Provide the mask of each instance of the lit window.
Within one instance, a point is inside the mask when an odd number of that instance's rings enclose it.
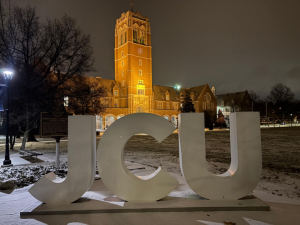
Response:
[[[124,79],[121,83],[121,86],[124,87],[125,85],[125,81]]]
[[[169,95],[166,95],[166,100],[169,101]]]
[[[206,110],[206,102],[204,102],[203,101],[202,106],[203,111]]]
[[[168,101],[166,104],[166,109],[170,109],[170,103]]]
[[[118,91],[114,91],[114,96],[118,96]]]
[[[144,82],[141,80],[139,82],[138,80],[139,84],[137,86],[137,94],[140,95],[145,95],[145,85],[141,84],[140,83],[140,82]]]
[[[124,65],[124,61],[122,61],[122,68]]]
[[[139,70],[139,76],[142,76],[142,70]]]
[[[122,78],[124,75],[124,69],[122,72]]]
[[[139,62],[139,66],[142,66],[142,60],[140,58]]]
[[[69,100],[68,96],[64,97],[64,106],[68,106]]]
[[[157,109],[163,109],[163,102],[157,102]]]
[[[114,102],[114,107],[117,108],[118,106],[118,99],[115,99]]]
[[[138,89],[138,95],[145,95],[145,89]]]
[[[140,85],[142,85],[143,84],[143,80],[139,80],[138,83]]]

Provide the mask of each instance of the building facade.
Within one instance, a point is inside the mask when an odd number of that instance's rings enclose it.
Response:
[[[180,96],[181,90],[177,88],[155,85],[152,84],[152,58],[151,29],[148,17],[142,16],[140,12],[133,12],[129,11],[122,14],[120,18],[116,21],[115,30],[115,80],[109,80],[95,77],[97,81],[106,86],[109,92],[106,98],[101,99],[106,107],[106,111],[101,115],[97,116],[97,130],[100,131],[107,129],[113,122],[122,117],[134,113],[152,113],[163,117],[171,122],[176,126],[180,107]],[[207,111],[213,121],[216,119],[217,101],[210,87],[206,84],[201,86],[185,89],[190,93],[196,112],[202,112]]]
[[[221,111],[224,116],[225,121],[226,119],[227,124],[229,124],[229,115],[231,112],[248,111],[252,111],[252,100],[247,90],[246,91],[233,93],[229,93],[221,95],[216,95],[217,101],[217,112]]]

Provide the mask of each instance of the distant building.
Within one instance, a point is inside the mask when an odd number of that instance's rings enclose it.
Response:
[[[108,87],[109,91],[108,96],[102,100],[107,106],[106,112],[102,115],[97,116],[97,130],[105,130],[116,120],[126,115],[134,113],[152,113],[163,117],[171,122],[176,126],[180,105],[180,97],[181,89],[170,87],[155,85],[152,84],[152,57],[151,32],[149,18],[141,15],[141,13],[128,11],[127,13],[123,13],[120,18],[116,21],[115,32],[115,80],[110,80],[99,78],[95,79]],[[202,112],[207,111],[213,122],[216,119],[217,101],[208,84],[204,85],[185,89],[190,93],[196,112]]]
[[[221,110],[223,114],[225,119],[228,123],[229,118],[229,114],[232,112],[249,111],[253,110],[252,109],[252,100],[247,90],[242,92],[231,93],[220,95],[216,95],[217,101],[217,111],[218,113],[220,109]]]

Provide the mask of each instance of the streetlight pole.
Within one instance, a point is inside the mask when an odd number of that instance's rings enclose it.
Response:
[[[266,104],[266,117],[268,128],[269,130],[269,121],[267,115],[267,101]]]
[[[4,71],[4,77],[7,82],[6,86],[7,88],[7,96],[6,113],[6,143],[5,156],[5,160],[3,162],[3,166],[5,167],[14,166],[11,163],[9,151],[9,90],[10,80],[12,76],[13,73],[10,71]]]

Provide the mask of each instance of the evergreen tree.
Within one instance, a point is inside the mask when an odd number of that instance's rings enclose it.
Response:
[[[190,93],[185,90],[184,90],[181,95],[181,106],[179,110],[179,111],[183,113],[186,112],[195,112],[194,105],[192,102],[192,100],[190,96]]]
[[[225,122],[224,116],[221,110],[222,109],[219,109],[218,114],[218,118],[216,122],[217,122],[217,123],[220,127],[221,130],[222,126],[224,126]]]

